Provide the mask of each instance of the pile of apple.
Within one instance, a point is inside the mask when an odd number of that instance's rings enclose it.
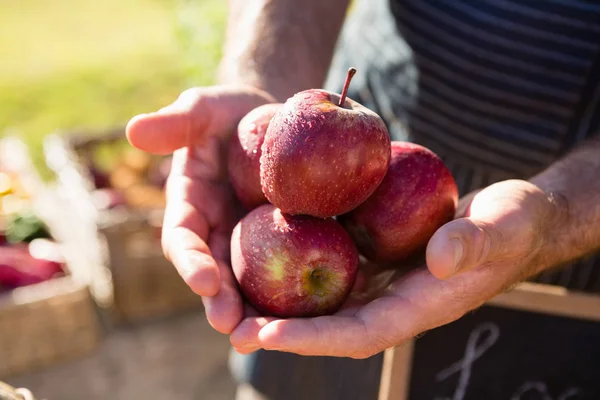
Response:
[[[351,67],[341,95],[316,89],[299,92],[282,104],[269,104],[254,109],[241,120],[229,148],[229,177],[237,197],[248,212],[234,229],[231,241],[231,262],[235,277],[246,300],[260,312],[277,317],[310,317],[335,313],[347,298],[355,282],[359,266],[359,254],[383,268],[399,268],[403,261],[421,251],[438,228],[453,218],[458,200],[457,186],[450,172],[439,157],[427,148],[406,142],[391,142],[385,124],[377,114],[345,96],[355,70]]]
[[[44,224],[35,214],[30,211],[30,198],[21,185],[16,174],[6,171],[0,171],[0,292],[7,291],[16,288],[46,281],[64,275],[64,261],[58,244],[53,240]]]
[[[96,207],[102,210],[107,210],[119,207],[126,207],[140,209],[162,209],[165,205],[164,187],[170,170],[171,161],[170,157],[157,157],[133,148],[129,148],[122,152],[114,145],[109,151],[113,160],[99,162],[97,155],[89,151],[82,155],[83,162],[87,169],[93,181],[94,187],[92,198]]]

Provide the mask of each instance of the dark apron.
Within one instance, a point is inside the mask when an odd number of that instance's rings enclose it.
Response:
[[[525,179],[545,168],[573,146],[598,130],[600,123],[599,101],[600,73],[590,74],[590,70],[600,71],[599,53],[585,43],[586,35],[599,36],[595,26],[579,24],[570,10],[557,10],[558,17],[549,17],[549,25],[565,26],[565,35],[556,34],[557,27],[544,25],[536,30],[530,26],[548,11],[547,2],[537,11],[506,1],[486,6],[483,1],[430,2],[419,0],[393,1],[391,9],[386,0],[367,0],[358,3],[351,18],[346,23],[325,87],[339,93],[348,67],[353,66],[359,70],[351,85],[349,96],[375,111],[384,118],[393,139],[416,142],[430,148],[443,158],[456,179],[461,195],[501,180],[514,178]],[[377,399],[382,354],[364,360],[323,357],[306,357],[276,352],[260,351],[249,356],[231,355],[232,372],[240,382],[248,383],[269,400],[286,400]],[[564,286],[574,290],[600,293],[600,264],[595,256],[579,260],[564,268],[535,277],[534,281]],[[532,35],[530,46],[535,46],[537,40],[553,40],[569,51],[564,55],[534,50],[523,57],[532,57],[539,53],[540,59],[526,59],[527,68],[523,68],[518,57],[503,53],[509,45],[522,52],[524,44],[517,39],[509,44],[502,35],[503,29],[518,35]],[[488,24],[489,30],[479,39],[491,41],[482,53],[464,57],[471,65],[456,57],[473,50],[471,41],[461,41],[461,36],[469,33],[469,20],[475,28],[479,24]],[[564,70],[547,69],[544,57],[555,57],[557,65],[564,61]],[[455,35],[444,36],[439,28],[458,21]],[[510,74],[512,88],[499,86],[497,79],[504,74]],[[580,66],[584,68],[588,81],[582,85],[571,76],[578,76]],[[521,26],[510,25],[520,17],[527,19]],[[538,109],[540,125],[531,124]],[[486,67],[486,57],[492,59],[495,68]],[[529,85],[526,80],[531,71],[537,72]],[[498,18],[507,18],[508,23],[498,25]],[[446,21],[436,21],[442,14],[448,16]],[[556,98],[561,89],[565,94],[564,98]],[[499,104],[498,109],[492,109],[489,104]],[[600,4],[596,12],[600,20]]]

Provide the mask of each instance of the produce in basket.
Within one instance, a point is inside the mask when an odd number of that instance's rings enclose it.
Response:
[[[4,234],[7,241],[12,243],[29,242],[38,238],[49,238],[50,235],[44,223],[31,211],[23,211],[19,213],[6,216],[5,229]]]
[[[165,201],[164,189],[168,175],[170,171],[171,157],[162,157],[150,155],[139,150],[131,148],[123,149],[120,141],[111,143],[108,139],[106,143],[100,141],[94,146],[87,144],[78,154],[82,165],[86,168],[94,186],[92,194],[92,201],[98,209],[107,210],[119,207],[130,207],[136,209],[161,209],[165,207]]]
[[[86,166],[92,178],[93,182],[95,188],[99,189],[110,188],[110,178],[107,173],[102,170],[91,160],[86,160]]]
[[[30,198],[21,185],[16,174],[0,173],[3,177],[10,176],[9,185],[6,185],[7,181],[2,177],[0,199],[3,206],[0,212],[0,286],[4,291],[14,288],[42,282],[64,275],[64,262],[57,244],[52,241],[48,229],[41,219],[31,210]]]
[[[52,240],[44,223],[34,214],[28,211],[22,213],[3,217],[7,221],[0,224],[5,226],[5,230],[0,230],[0,285],[5,288],[12,288],[24,286],[49,280],[64,274],[64,262],[57,244]]]
[[[42,282],[64,275],[62,263],[55,260],[34,257],[32,253],[31,248],[35,241],[28,243],[15,244],[8,246],[4,246],[0,251],[0,285],[7,288],[14,288]]]

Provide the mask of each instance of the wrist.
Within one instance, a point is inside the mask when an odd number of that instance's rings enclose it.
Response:
[[[567,197],[553,185],[553,182],[547,182],[543,179],[533,179],[529,181],[539,188],[542,194],[542,204],[537,227],[541,231],[538,249],[535,258],[537,265],[538,272],[558,266],[567,262],[573,257],[574,249],[570,246],[569,241],[565,241],[564,235],[571,231],[571,222],[569,202]]]
[[[236,62],[223,59],[217,71],[217,82],[221,84],[230,85],[236,85],[250,88],[260,94],[270,99],[269,102],[283,102],[288,98],[282,96],[273,83],[264,78],[258,73],[249,68],[240,67]]]
[[[246,64],[232,60],[228,60],[224,58],[219,66],[217,74],[217,81],[223,84],[233,84],[249,86],[268,94],[275,102],[283,103],[290,97],[302,90],[314,88],[321,86],[298,74],[293,77],[288,77],[278,73],[277,74],[266,71],[261,71],[250,64]]]
[[[259,99],[258,101],[264,104],[271,103],[277,103],[278,99],[268,91],[261,87],[246,83],[239,83],[238,85],[242,87],[251,94]]]

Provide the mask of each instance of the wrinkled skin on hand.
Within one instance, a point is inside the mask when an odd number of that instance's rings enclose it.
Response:
[[[397,346],[423,332],[451,322],[552,263],[546,250],[553,245],[551,232],[563,217],[563,212],[553,200],[533,184],[518,179],[498,183],[464,197],[460,202],[455,219],[440,228],[429,241],[425,256],[426,264],[401,275],[387,271],[380,273],[372,266],[366,274],[372,283],[363,281],[344,309],[334,315],[307,319],[281,319],[254,317],[244,319],[231,336],[232,345],[242,353],[248,353],[259,349],[276,350],[306,355],[322,355],[357,358],[367,358],[390,347]]]
[[[174,153],[173,167],[167,183],[167,204],[162,239],[163,250],[190,288],[202,297],[208,320],[217,331],[229,334],[232,345],[241,353],[249,353],[259,349],[276,350],[300,354],[366,358],[393,346],[397,346],[423,332],[453,321],[526,278],[553,264],[552,248],[559,247],[554,232],[565,218],[565,210],[550,196],[531,183],[519,180],[503,181],[463,197],[459,203],[455,219],[441,227],[429,241],[423,263],[407,273],[381,272],[375,265],[364,266],[351,295],[342,310],[331,316],[285,320],[261,316],[243,303],[229,264],[230,232],[241,214],[227,178],[224,148],[239,120],[253,108],[276,100],[264,92],[244,85],[189,89],[173,104],[155,113],[141,115],[132,119],[127,128],[128,139],[133,146],[151,153],[164,154]]]
[[[238,325],[244,314],[243,304],[229,265],[229,255],[231,231],[241,215],[241,209],[234,196],[227,177],[226,158],[226,146],[240,119],[251,110],[263,104],[275,102],[274,98],[262,91],[247,86],[215,86],[186,90],[173,104],[154,113],[138,115],[131,120],[127,127],[127,136],[130,143],[141,150],[156,154],[173,154],[173,165],[166,185],[167,201],[162,236],[162,245],[165,254],[191,289],[202,297],[208,320],[218,332],[229,333]]]

